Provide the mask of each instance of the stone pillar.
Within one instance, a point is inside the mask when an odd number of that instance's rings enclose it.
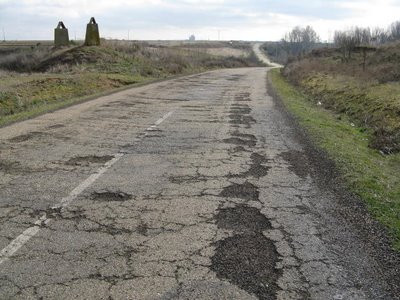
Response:
[[[87,24],[86,34],[85,41],[85,45],[88,46],[99,46],[100,44],[100,37],[98,25],[95,20],[93,16],[90,20],[89,24]]]
[[[54,33],[54,43],[56,47],[63,46],[68,46],[69,44],[69,37],[68,30],[65,26],[61,20],[58,24],[57,28],[55,28]]]

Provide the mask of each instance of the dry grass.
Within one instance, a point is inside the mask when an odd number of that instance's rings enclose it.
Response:
[[[0,49],[0,69],[19,72],[29,72],[33,71],[37,64],[43,60],[50,56],[53,51],[50,47],[34,47],[32,48],[27,48],[5,49]]]
[[[360,51],[352,53],[351,59],[344,59],[342,52],[338,49],[323,49],[315,50],[309,55],[290,61],[285,70],[285,75],[289,76],[292,81],[297,82],[307,74],[314,73],[322,73],[334,75],[343,75],[355,77],[363,81],[367,81],[371,83],[385,83],[400,80],[400,43],[392,43],[376,48],[376,51],[367,54],[365,69],[363,63],[363,55]]]
[[[293,61],[286,66],[283,73],[289,80],[302,88],[308,94],[325,107],[338,113],[347,115],[357,124],[373,131],[374,137],[370,143],[371,147],[388,154],[400,151],[400,44],[394,44],[381,47],[367,57],[365,69],[364,71],[362,53],[354,53],[351,60],[344,60],[339,50],[320,50],[309,55],[304,58]]]

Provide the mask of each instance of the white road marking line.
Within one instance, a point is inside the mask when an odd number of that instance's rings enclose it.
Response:
[[[0,251],[0,265],[1,265],[10,258],[23,246],[41,230],[41,226],[49,224],[51,222],[51,218],[47,218],[46,214],[39,219],[35,222],[33,226],[27,229],[17,237],[11,241],[9,245],[4,248]],[[106,163],[93,174],[91,175],[74,189],[70,193],[68,196],[61,199],[60,203],[52,207],[54,209],[62,208],[66,207],[73,201],[85,190],[90,186],[127,153],[121,153],[114,154],[112,159]],[[147,130],[156,128],[158,126],[174,113],[174,111],[171,111],[158,120],[153,125],[146,129]],[[135,139],[135,141],[139,141],[141,139]]]
[[[97,172],[91,175],[71,192],[68,196],[62,199],[61,201],[58,205],[51,207],[54,209],[60,208],[68,206],[71,202],[87,188],[92,184],[108,170],[113,165],[121,159],[124,155],[123,153],[119,153],[114,155],[114,158],[107,162],[106,162],[104,166],[97,170]]]
[[[161,124],[163,122],[175,112],[173,111],[172,111],[168,113],[154,123],[155,126],[157,126]]]

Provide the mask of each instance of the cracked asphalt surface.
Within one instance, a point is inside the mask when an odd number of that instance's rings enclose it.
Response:
[[[0,299],[337,299],[394,299],[393,288],[384,278],[385,270],[377,259],[364,250],[364,240],[354,228],[335,213],[340,196],[316,183],[306,153],[306,148],[296,136],[296,131],[268,94],[266,82],[267,68],[246,68],[207,72],[124,91],[0,129],[0,249],[4,249],[25,230],[35,226],[40,230],[0,266]],[[92,182],[80,190],[66,206],[58,206],[61,200],[105,164],[108,168]],[[43,216],[50,221],[35,223]],[[110,165],[116,154],[121,155]]]

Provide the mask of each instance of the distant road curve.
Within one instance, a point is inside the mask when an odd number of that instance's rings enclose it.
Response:
[[[260,48],[262,44],[263,43],[257,43],[253,45],[253,50],[259,59],[263,62],[274,68],[282,68],[283,66],[283,65],[276,63],[270,61],[270,60],[263,52]]]

